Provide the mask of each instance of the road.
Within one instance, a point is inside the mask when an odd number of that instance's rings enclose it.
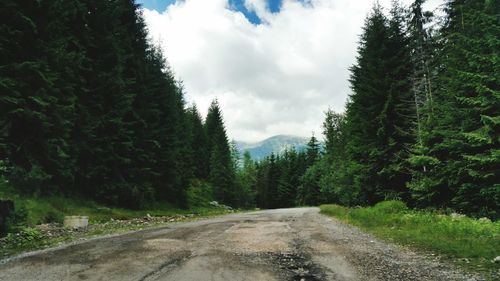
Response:
[[[448,266],[429,256],[421,256],[397,246],[388,245],[357,229],[338,222],[320,214],[318,208],[293,208],[235,214],[200,221],[178,224],[106,238],[94,239],[80,243],[34,253],[9,260],[0,265],[0,280],[164,280],[187,281],[250,280],[254,281],[279,280],[450,280],[478,280]]]

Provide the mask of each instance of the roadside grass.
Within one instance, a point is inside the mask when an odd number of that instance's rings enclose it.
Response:
[[[28,197],[17,194],[0,191],[0,198],[8,198],[14,201],[16,211],[24,212],[26,216],[25,220],[25,224],[29,226],[46,223],[62,223],[64,216],[79,215],[89,216],[89,222],[92,223],[109,221],[110,219],[123,220],[146,216],[148,213],[152,216],[169,216],[179,214],[193,214],[202,216],[207,215],[217,214],[221,212],[222,207],[202,206],[195,206],[188,209],[183,209],[177,208],[167,203],[156,202],[149,204],[146,208],[139,210],[134,210],[115,207],[108,207],[90,200],[64,197],[62,196],[40,197],[29,196]]]
[[[442,257],[469,270],[477,272],[493,280],[500,280],[500,264],[492,262],[495,257],[500,255],[500,221],[492,222],[484,219],[480,220],[458,215],[447,215],[432,211],[417,211],[408,209],[404,203],[399,201],[384,201],[372,207],[360,208],[348,208],[336,205],[320,205],[321,213],[337,218],[342,221],[359,227],[385,240],[408,246],[414,249],[438,254]]]
[[[236,212],[240,210],[233,210],[222,205],[212,206],[207,202],[199,202],[201,206],[194,206],[188,209],[180,209],[166,203],[155,202],[141,210],[135,210],[106,206],[90,200],[58,196],[46,197],[24,196],[11,192],[7,189],[0,188],[0,198],[7,198],[14,201],[16,212],[16,216],[20,216],[22,221],[13,225],[6,237],[0,238],[0,259],[15,255],[23,252],[37,250],[55,246],[65,243],[105,235],[118,234],[136,230],[158,227],[177,222],[183,222]],[[71,215],[89,216],[89,227],[80,230],[64,229],[61,225],[65,217]]]

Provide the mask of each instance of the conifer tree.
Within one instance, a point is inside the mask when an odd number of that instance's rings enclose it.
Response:
[[[203,121],[197,108],[194,104],[189,108],[188,108],[186,113],[187,117],[188,128],[190,136],[190,146],[192,153],[190,161],[193,168],[193,176],[198,179],[207,179],[208,177],[209,157],[207,143],[207,138],[206,133],[203,127]]]
[[[102,201],[128,207],[140,208],[148,201],[158,199],[183,205],[187,181],[190,177],[188,156],[191,148],[188,139],[182,87],[177,83],[160,52],[148,42],[145,25],[137,5],[132,1],[43,1],[8,1],[2,4],[0,29],[10,36],[0,38],[1,65],[0,72],[0,159],[8,163],[8,178],[19,191],[41,194],[61,193],[67,195],[82,195]]]
[[[307,145],[306,154],[307,152],[307,163],[309,166],[313,165],[318,158],[320,154],[320,145],[317,139],[313,134],[310,139]]]
[[[424,142],[427,156],[413,161],[420,166],[415,171],[411,186],[413,195],[421,205],[447,206],[455,208],[463,212],[484,216],[497,217],[500,206],[498,175],[500,171],[499,148],[499,121],[500,111],[498,58],[500,27],[498,15],[499,5],[498,1],[467,1],[458,0],[448,2],[446,9],[446,22],[442,31],[443,47],[439,55],[439,62],[443,67],[438,70],[435,120],[435,126],[426,131]],[[427,173],[420,168],[425,165]]]
[[[251,157],[250,153],[247,149],[243,154],[242,167],[238,170],[237,177],[237,184],[241,187],[240,194],[236,195],[241,207],[248,208],[255,206],[256,202],[258,167],[257,163],[254,162]]]
[[[82,49],[74,43],[73,24],[80,9],[79,4],[48,1],[4,1],[0,10],[0,28],[2,35],[0,42],[0,119],[0,158],[9,164],[8,177],[14,185],[24,192],[36,192],[42,194],[50,194],[63,191],[70,192],[73,183],[74,165],[71,148],[68,140],[75,116],[74,101],[80,84],[78,72],[85,62]]]
[[[390,90],[390,84],[386,83],[388,71],[386,61],[390,59],[387,45],[389,41],[389,32],[386,18],[383,14],[380,6],[375,6],[372,12],[366,20],[358,51],[357,64],[351,68],[351,76],[350,80],[353,93],[349,98],[346,108],[347,133],[349,137],[349,141],[346,147],[350,162],[349,167],[349,173],[354,183],[353,188],[360,191],[360,201],[364,204],[370,204],[383,199],[377,191],[381,188],[380,183],[376,180],[377,174],[381,169],[380,159],[383,155],[378,147],[380,143],[377,135],[380,128],[380,114],[384,109],[387,99],[387,94]]]
[[[384,16],[379,6],[375,6],[373,12],[367,19],[358,52],[357,64],[351,68],[351,83],[353,91],[347,106],[346,127],[349,140],[346,148],[352,162],[349,167],[356,190],[360,190],[360,194],[364,203],[374,203],[385,198],[408,198],[406,184],[410,177],[410,170],[407,163],[410,149],[413,143],[413,137],[414,107],[410,76],[412,72],[408,40],[403,30],[403,13],[395,3],[389,20]]]
[[[217,100],[214,100],[210,107],[206,118],[205,129],[208,140],[208,148],[210,152],[209,179],[212,185],[213,185],[215,198],[225,204],[231,205],[235,203],[234,184],[235,176],[229,143],[224,125],[222,114]]]
[[[286,150],[281,158],[281,172],[280,177],[278,181],[277,194],[277,201],[279,207],[291,207],[295,205],[295,200],[298,187],[300,183],[300,176],[297,170],[297,155],[296,150],[292,149],[290,150]]]

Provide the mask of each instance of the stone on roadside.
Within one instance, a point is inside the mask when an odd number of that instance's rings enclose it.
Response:
[[[488,222],[486,223],[491,222],[492,222],[489,218],[485,217],[481,217],[483,218],[479,218],[478,221],[481,222]]]
[[[457,213],[453,212],[455,213],[451,213],[450,215],[453,220],[458,219],[465,217],[465,215]]]
[[[84,228],[88,226],[88,216],[65,216],[64,219],[63,225],[65,228],[76,229],[80,228]]]

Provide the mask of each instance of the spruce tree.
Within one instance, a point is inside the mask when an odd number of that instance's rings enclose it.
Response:
[[[408,201],[409,195],[406,185],[410,178],[410,168],[408,162],[410,151],[415,142],[414,135],[414,128],[416,112],[411,80],[412,68],[409,40],[404,31],[404,14],[402,8],[394,1],[388,26],[389,37],[387,43],[386,69],[387,73],[386,82],[389,88],[383,110],[378,118],[379,126],[377,133],[379,150],[380,168],[378,172],[379,188],[378,192],[385,198],[396,198]]]
[[[231,205],[235,203],[234,184],[235,176],[229,143],[224,125],[222,114],[217,100],[214,100],[209,108],[205,124],[205,129],[208,140],[208,148],[210,152],[209,173],[209,178],[210,182],[213,186],[215,198],[225,204]]]
[[[381,123],[380,116],[386,105],[387,97],[391,85],[387,81],[387,60],[389,60],[388,44],[390,35],[387,24],[387,19],[383,14],[380,6],[375,6],[372,12],[366,20],[358,49],[357,63],[351,69],[350,83],[353,92],[350,96],[346,108],[346,118],[347,124],[346,129],[349,139],[346,147],[350,162],[348,171],[354,183],[353,189],[359,190],[361,204],[375,203],[383,198],[379,192],[381,188],[380,183],[377,179],[377,174],[383,167],[380,161],[383,156],[379,148],[380,142],[378,136]]]
[[[75,41],[73,33],[78,30],[73,25],[81,8],[79,4],[60,1],[4,1],[0,10],[0,29],[3,35],[0,41],[0,115],[0,158],[8,163],[9,167],[7,176],[20,191],[31,193],[50,194],[58,192],[71,192],[74,172],[74,160],[68,139],[75,117],[75,97],[81,86],[78,70],[84,67],[85,60],[83,51]]]
[[[500,47],[498,39],[500,32],[500,24],[498,14],[500,7],[498,1],[465,1],[457,0],[448,2],[446,9],[446,22],[441,32],[443,47],[439,54],[439,62],[443,67],[438,69],[435,122],[434,127],[426,132],[424,143],[426,157],[415,163],[428,168],[426,172],[421,169],[416,169],[414,179],[411,186],[414,197],[422,205],[450,206],[464,212],[481,216],[498,217],[500,206],[498,175],[500,171],[499,148],[499,119],[500,113],[498,51]]]
[[[296,151],[292,148],[291,150],[286,150],[281,158],[281,172],[280,177],[278,181],[277,193],[278,203],[278,207],[291,207],[295,205],[295,200],[297,191],[300,181],[300,176],[297,172],[297,155]]]
[[[194,104],[189,108],[188,108],[186,113],[188,126],[188,130],[190,135],[190,146],[192,153],[190,161],[193,168],[193,177],[200,179],[207,179],[209,173],[208,169],[209,165],[209,150],[207,144],[207,138],[206,133],[203,126],[203,121],[197,108]]]
[[[352,180],[355,184],[354,190],[359,190],[362,197],[361,202],[370,204],[386,198],[395,198],[408,199],[406,184],[410,177],[410,171],[407,161],[411,147],[414,141],[413,137],[414,107],[410,76],[412,72],[408,39],[403,31],[403,14],[398,5],[394,4],[389,21],[383,14],[379,6],[375,6],[373,12],[367,19],[358,52],[357,64],[351,68],[351,83],[353,92],[347,105],[346,124],[346,131],[349,136],[349,140],[346,146],[347,152],[351,161],[348,173],[352,175]]]

